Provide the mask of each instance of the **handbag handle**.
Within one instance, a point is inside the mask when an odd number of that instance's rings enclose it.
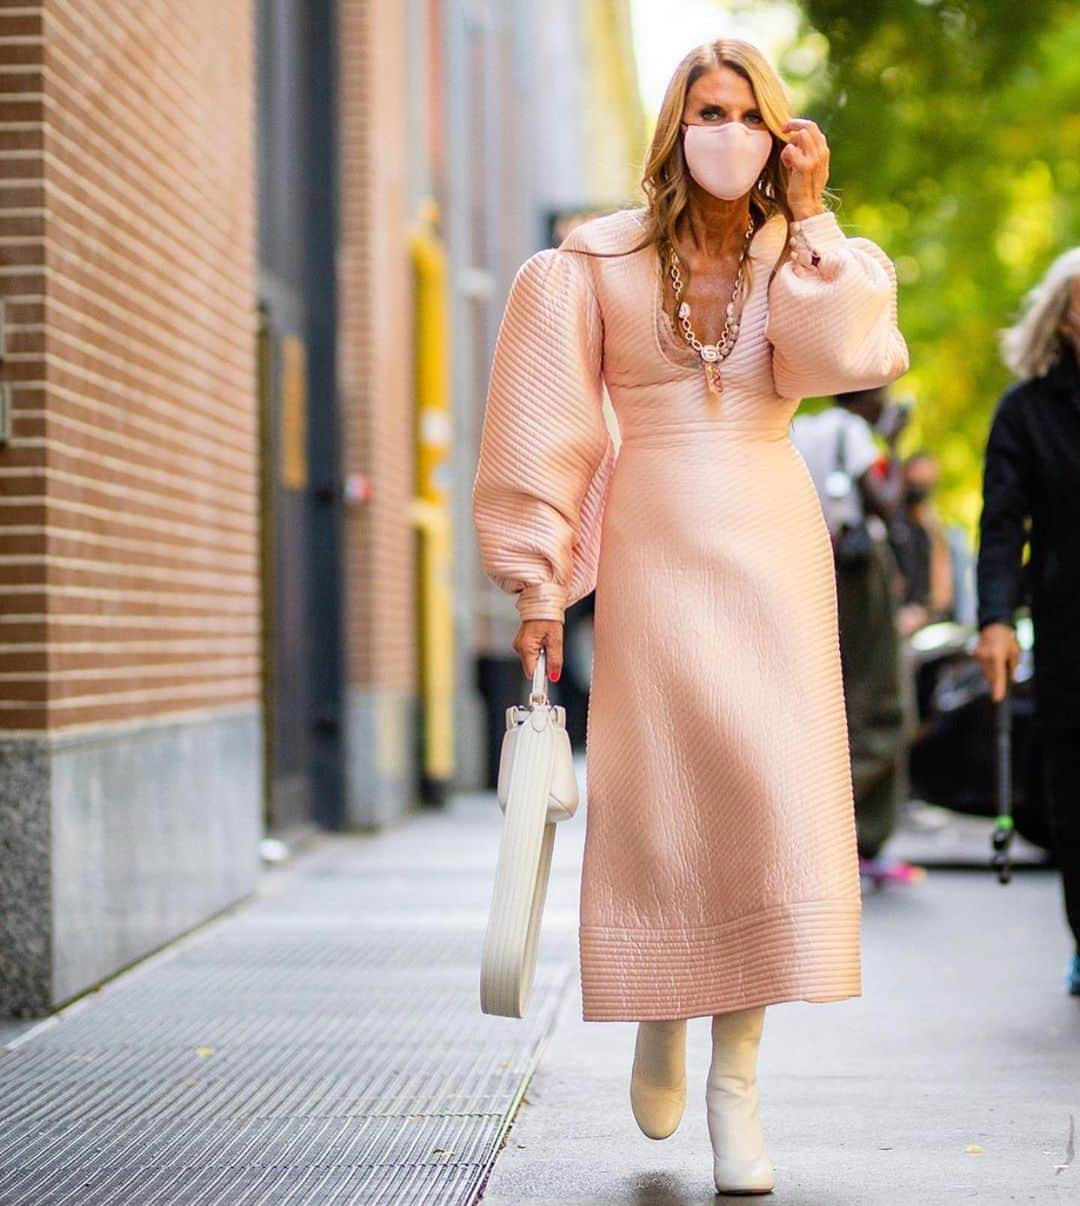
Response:
[[[535,664],[529,701],[530,706],[547,706],[549,702],[547,690],[547,647],[542,645]]]

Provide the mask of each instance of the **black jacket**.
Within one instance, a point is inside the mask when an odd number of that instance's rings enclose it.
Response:
[[[1067,723],[1080,728],[1080,644],[1076,628],[1080,614],[1080,366],[1070,348],[1045,376],[1017,383],[1003,394],[996,408],[986,450],[977,577],[979,627],[994,622],[1012,623],[1017,606],[1029,601],[1035,633],[1035,696],[1040,717],[1050,724]],[[1026,567],[1020,563],[1025,540],[1030,540],[1031,556]]]

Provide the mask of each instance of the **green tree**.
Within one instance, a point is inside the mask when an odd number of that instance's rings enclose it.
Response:
[[[943,471],[942,508],[947,518],[974,528],[978,513],[982,453],[991,412],[1009,377],[998,357],[996,331],[1012,319],[1021,298],[1059,251],[1080,241],[1080,6],[1061,0],[949,0],[803,0],[807,29],[783,64],[785,75],[811,95],[809,113],[823,126],[832,147],[831,185],[841,198],[839,216],[847,231],[879,240],[895,261],[901,285],[901,321],[912,351],[912,371],[895,389],[915,395],[918,407],[908,446],[925,445],[940,456]],[[824,57],[805,53],[814,46],[828,46]]]

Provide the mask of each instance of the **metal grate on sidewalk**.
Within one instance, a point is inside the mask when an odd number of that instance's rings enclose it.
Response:
[[[487,1176],[576,967],[575,931],[566,921],[546,927],[527,1019],[492,1018],[479,1011],[479,960],[499,826],[488,797],[457,801],[447,814],[424,814],[379,837],[325,837],[288,871],[271,873],[269,892],[19,1040],[0,1057],[0,1206],[246,1206],[250,1204],[471,1203]]]

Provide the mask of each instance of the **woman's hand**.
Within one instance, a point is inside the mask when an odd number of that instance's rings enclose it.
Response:
[[[547,619],[523,621],[513,642],[513,648],[521,658],[524,673],[529,679],[533,676],[539,651],[543,644],[547,650],[547,676],[552,681],[557,681],[561,674],[563,663],[563,622]]]
[[[1011,625],[1003,623],[989,623],[981,630],[974,655],[991,689],[991,697],[996,702],[1004,698],[1008,682],[1012,681],[1019,661],[1020,651],[1014,629]]]
[[[810,119],[792,118],[782,129],[792,136],[779,157],[789,172],[787,199],[794,220],[802,220],[824,211],[822,198],[828,178],[830,151],[824,135],[816,123]]]

